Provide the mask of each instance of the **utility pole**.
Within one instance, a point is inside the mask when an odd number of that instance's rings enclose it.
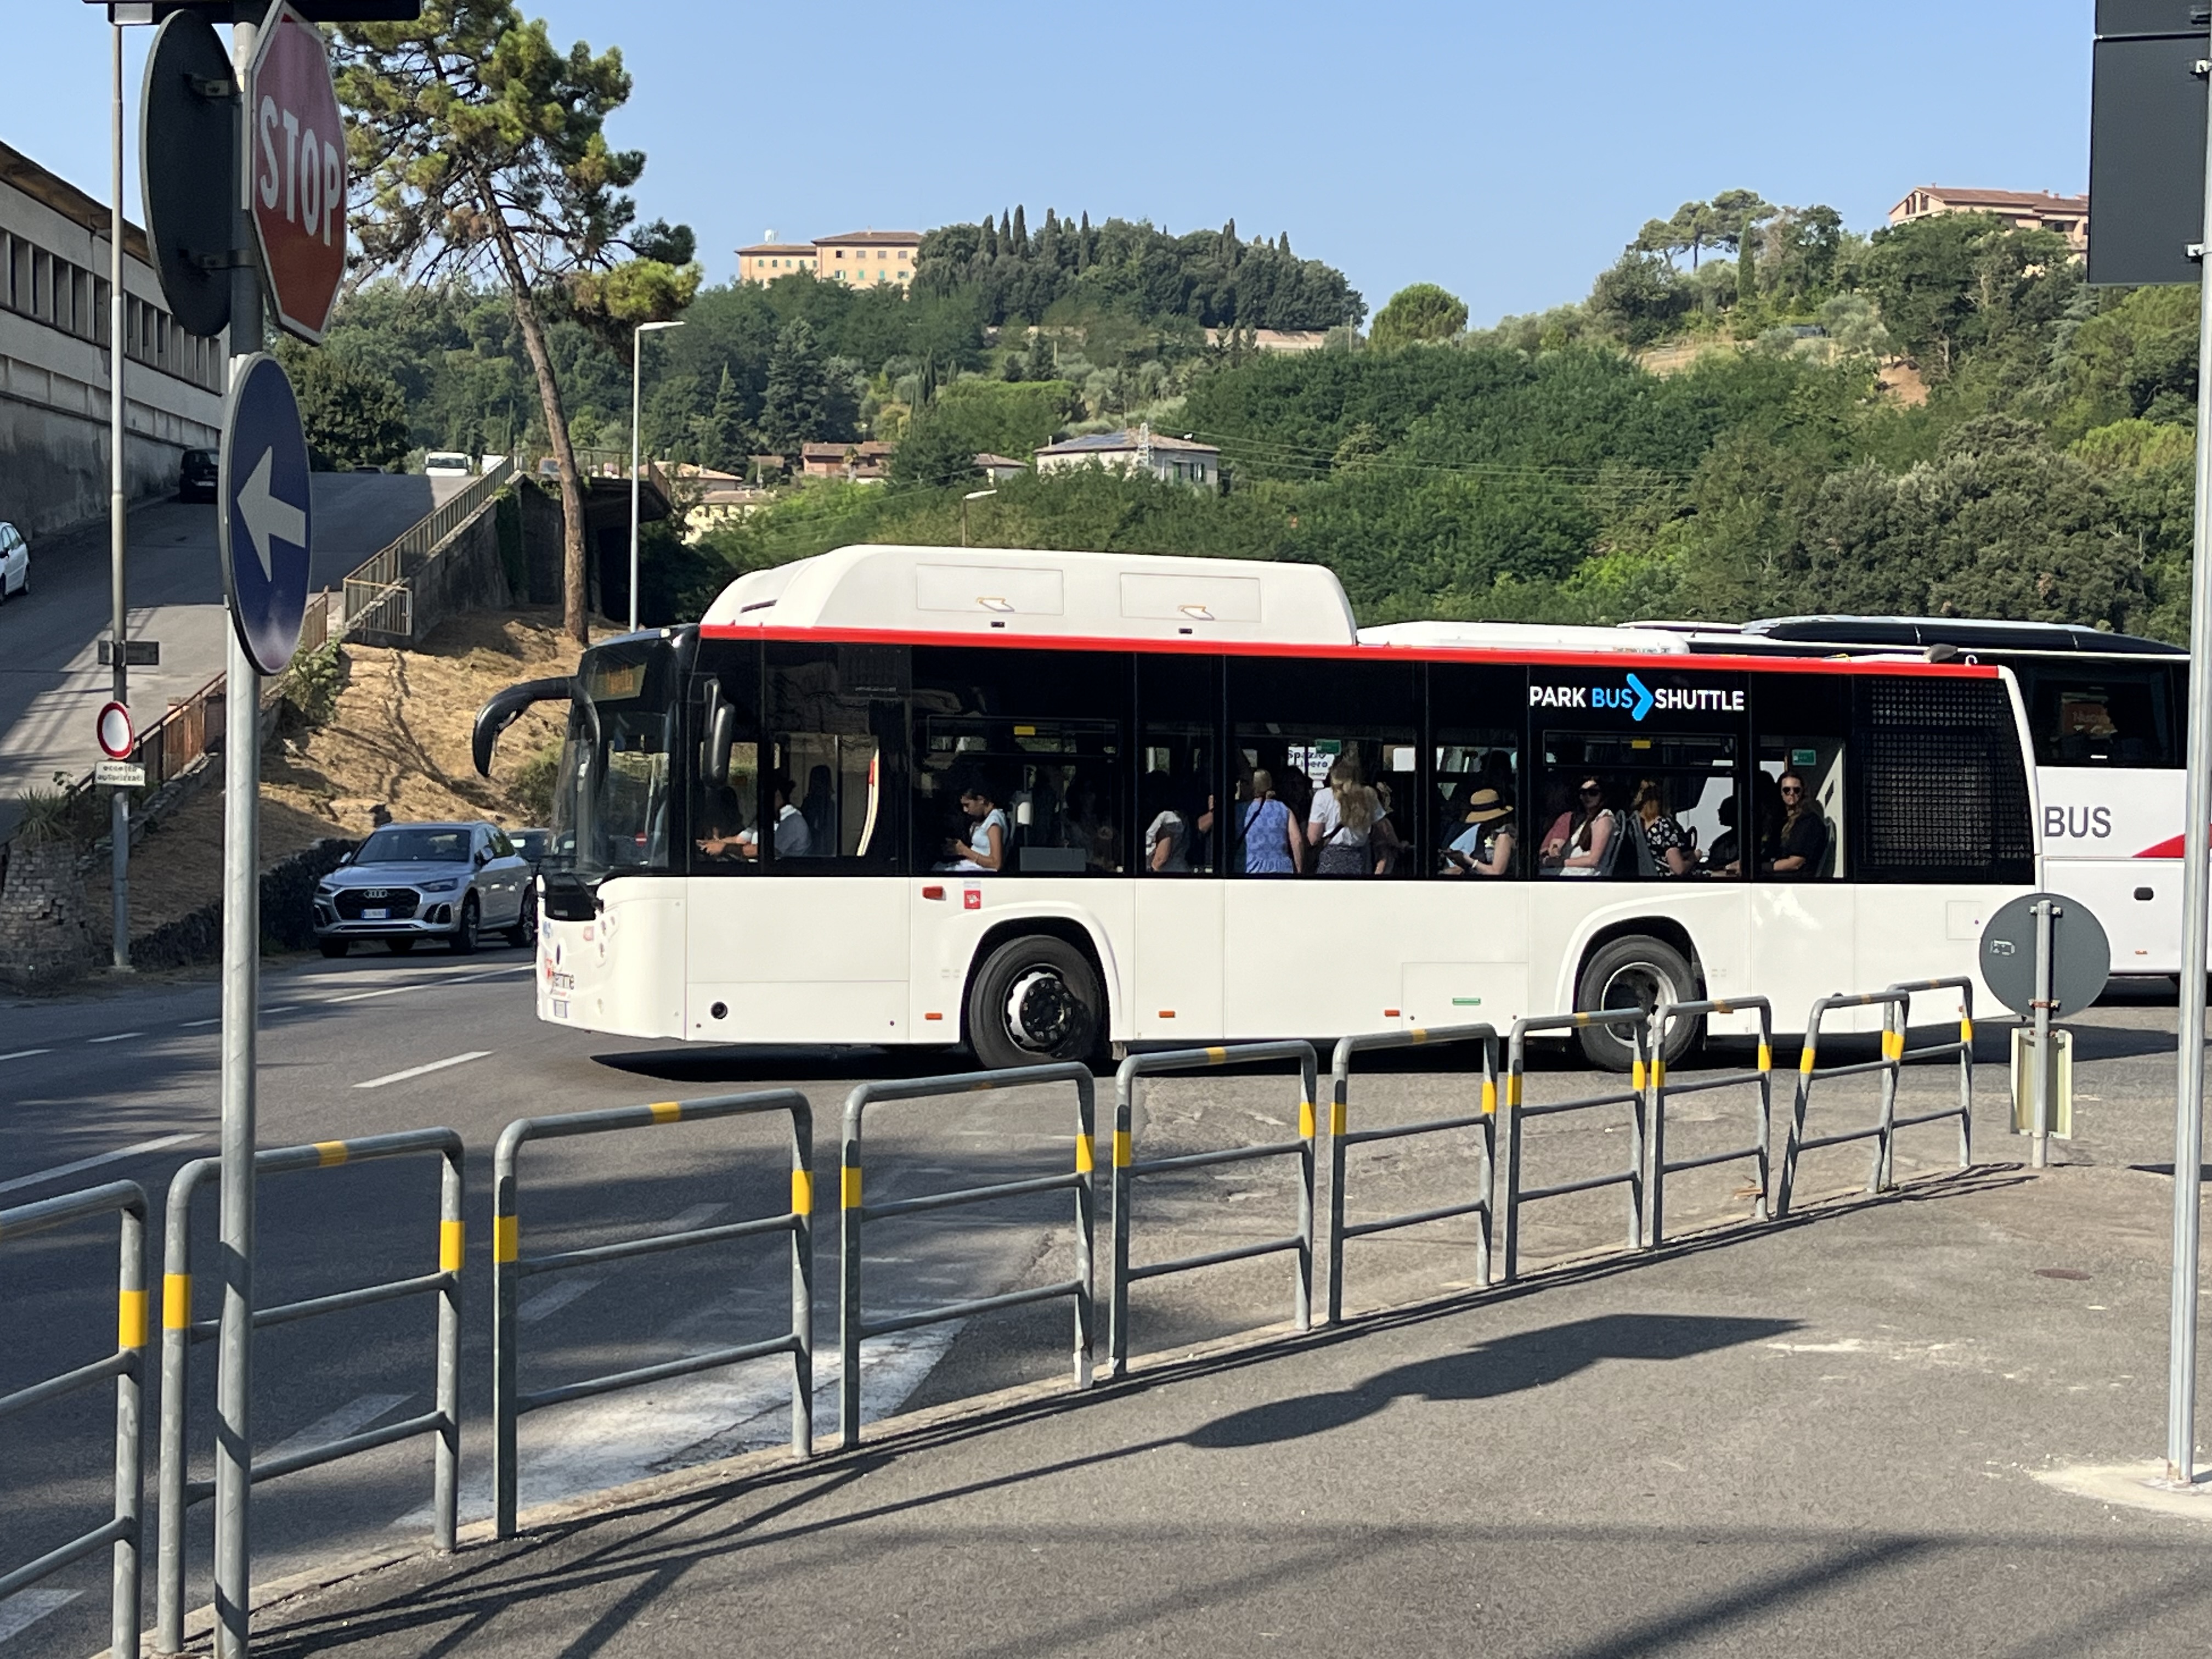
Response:
[[[124,196],[125,182],[124,25],[112,21],[112,210],[110,267],[110,468],[112,653],[112,699],[128,708],[126,586],[127,512],[125,361],[127,308],[125,279]],[[126,787],[112,787],[110,813],[112,964],[120,970],[131,967],[128,891],[130,796]]]

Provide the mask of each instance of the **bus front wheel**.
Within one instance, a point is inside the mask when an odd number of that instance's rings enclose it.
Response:
[[[1683,1003],[1697,1000],[1700,994],[1692,966],[1673,945],[1652,936],[1628,935],[1607,941],[1589,957],[1578,983],[1576,1006],[1581,1012],[1639,1008],[1647,1015],[1661,1002]],[[1629,1072],[1635,1055],[1631,1042],[1613,1025],[1591,1025],[1578,1030],[1577,1037],[1584,1056],[1595,1064],[1616,1072]],[[1683,1020],[1672,1023],[1662,1058],[1671,1066],[1692,1050],[1698,1035],[1699,1021]]]
[[[1083,951],[1060,938],[1039,934],[1013,939],[995,948],[971,983],[967,1013],[969,1039],[979,1062],[988,1070],[1088,1058],[1096,1047],[1102,1024],[1103,995],[1096,972]]]

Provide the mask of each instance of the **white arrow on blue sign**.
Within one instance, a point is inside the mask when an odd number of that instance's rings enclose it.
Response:
[[[312,519],[308,453],[294,391],[280,363],[264,353],[250,357],[235,378],[226,406],[219,468],[219,532],[227,593],[234,628],[246,653],[264,676],[282,673],[296,648],[308,590]]]

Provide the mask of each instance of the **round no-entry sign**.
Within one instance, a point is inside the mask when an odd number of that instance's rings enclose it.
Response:
[[[120,761],[129,758],[135,747],[135,735],[127,707],[119,702],[109,701],[101,707],[97,718],[97,740],[101,750],[109,758]]]
[[[279,321],[287,331],[314,343],[320,341],[343,276],[345,259],[347,173],[344,131],[321,34],[293,6],[282,1],[269,12],[247,71],[244,105],[244,182],[264,272]]]

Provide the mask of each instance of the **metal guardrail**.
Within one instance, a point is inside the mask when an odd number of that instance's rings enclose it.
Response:
[[[1109,1376],[1122,1376],[1127,1372],[1128,1289],[1136,1281],[1284,1252],[1296,1253],[1293,1322],[1300,1332],[1310,1329],[1313,1263],[1316,1058],[1311,1044],[1301,1041],[1251,1042],[1130,1056],[1117,1070],[1115,1128],[1112,1145],[1113,1188],[1111,1291],[1109,1304]],[[1287,1237],[1131,1267],[1128,1260],[1132,1230],[1131,1186],[1136,1176],[1294,1155],[1301,1159],[1297,1231]],[[1301,1068],[1297,1136],[1296,1139],[1136,1161],[1131,1157],[1135,1084],[1139,1078],[1231,1064],[1295,1059]]]
[[[111,1653],[136,1656],[139,1649],[141,1613],[139,1558],[143,1541],[141,1409],[149,1316],[145,1255],[146,1194],[135,1182],[119,1181],[0,1212],[0,1241],[10,1242],[90,1217],[120,1212],[117,1346],[113,1354],[0,1397],[0,1421],[113,1377],[116,1381],[116,1428],[113,1454],[114,1510],[109,1522],[0,1577],[0,1601],[112,1543]]]
[[[251,1466],[248,1480],[254,1485],[427,1434],[434,1435],[433,1508],[435,1547],[450,1553],[456,1542],[459,1431],[459,1285],[464,1254],[462,1140],[451,1128],[430,1128],[259,1151],[255,1155],[256,1177],[349,1165],[418,1154],[435,1154],[441,1161],[437,1271],[252,1311],[252,1330],[433,1293],[439,1300],[433,1410]],[[202,1158],[182,1165],[171,1182],[165,1214],[155,1652],[167,1656],[182,1650],[185,1618],[184,1524],[186,1510],[214,1495],[215,1482],[188,1480],[186,1420],[191,1347],[220,1335],[220,1321],[193,1319],[191,1210],[198,1191],[220,1182],[220,1160]]]
[[[184,701],[172,704],[167,712],[138,736],[137,759],[146,769],[148,791],[157,789],[174,779],[207,752],[209,734],[221,732],[225,678],[219,674]]]
[[[1644,1200],[1646,1079],[1650,1039],[1647,1014],[1639,1007],[1517,1019],[1510,1028],[1505,1092],[1507,1127],[1506,1188],[1504,1222],[1504,1279],[1510,1284],[1518,1276],[1519,1208],[1527,1202],[1620,1185],[1628,1188],[1628,1248],[1641,1248]],[[1625,1028],[1632,1042],[1632,1087],[1530,1108],[1522,1103],[1526,1038],[1528,1035],[1580,1029],[1596,1024]],[[1626,1170],[1531,1188],[1523,1184],[1522,1120],[1626,1104],[1632,1111],[1628,1166]]]
[[[524,1412],[786,1352],[793,1355],[792,1444],[794,1456],[807,1458],[812,1452],[812,1111],[808,1097],[795,1090],[777,1090],[518,1120],[503,1129],[495,1151],[494,1303],[495,1526],[497,1537],[511,1538],[516,1530],[519,1498],[518,1421]],[[785,1232],[791,1236],[792,1329],[781,1335],[527,1393],[518,1388],[519,1286],[526,1277],[697,1246]],[[768,1114],[789,1114],[791,1130],[791,1208],[782,1214],[528,1257],[520,1255],[517,1163],[527,1142]]]
[[[1069,1062],[901,1081],[862,1084],[845,1101],[841,1165],[841,1437],[843,1449],[855,1449],[860,1439],[860,1347],[864,1339],[1066,1297],[1074,1303],[1074,1385],[1087,1389],[1092,1381],[1095,1085],[1088,1066]],[[863,1199],[863,1127],[867,1108],[885,1103],[1060,1082],[1074,1083],[1078,1109],[1073,1170],[1067,1172],[869,1205]],[[1074,1193],[1075,1273],[1066,1280],[872,1320],[866,1317],[862,1298],[862,1243],[865,1222],[1060,1190]]]
[[[1480,1024],[1449,1028],[1411,1030],[1345,1037],[1337,1043],[1332,1059],[1333,1086],[1329,1122],[1330,1191],[1328,1246],[1328,1322],[1334,1324],[1341,1321],[1346,1239],[1471,1214],[1482,1218],[1476,1253],[1476,1284],[1488,1287],[1495,1194],[1498,1036],[1493,1025]],[[1485,1146],[1480,1195],[1470,1201],[1350,1224],[1346,1220],[1346,1152],[1349,1146],[1467,1128],[1480,1129]],[[1355,1054],[1470,1041],[1482,1042],[1484,1067],[1478,1112],[1457,1116],[1382,1128],[1352,1129],[1349,1127],[1351,1064]]]
[[[476,477],[380,551],[349,572],[343,580],[341,630],[346,634],[371,632],[411,639],[413,626],[412,562],[427,559],[439,545],[483,511],[516,475],[512,461],[504,461],[495,469]]]
[[[1805,1152],[1870,1139],[1876,1143],[1865,1191],[1872,1194],[1883,1189],[1888,1176],[1896,1095],[1905,1044],[1903,1015],[1910,1002],[1909,994],[1898,989],[1874,993],[1838,994],[1819,999],[1811,1006],[1802,1050],[1791,1119],[1773,1212],[1776,1219],[1787,1216],[1799,1158]],[[1877,1075],[1881,1079],[1877,1119],[1870,1127],[1809,1137],[1804,1133],[1812,1086],[1820,1080],[1857,1075]],[[1832,1009],[1875,1006],[1881,1008],[1881,1058],[1821,1067],[1816,1060],[1822,1020]]]
[[[1648,1042],[1650,1054],[1649,1124],[1650,1140],[1649,1218],[1644,1242],[1655,1249],[1663,1239],[1665,1179],[1667,1175],[1744,1160],[1755,1160],[1758,1170],[1757,1219],[1769,1219],[1772,1032],[1771,1002],[1762,996],[1675,1003],[1662,1002],[1653,1011]],[[1666,1105],[1670,1096],[1755,1085],[1759,1094],[1753,1145],[1669,1162],[1666,1152]],[[1680,1082],[1669,1082],[1664,1058],[1668,1026],[1674,1020],[1753,1012],[1759,1017],[1756,1068]]]
[[[1956,977],[1898,983],[1887,989],[1906,994],[1908,999],[1901,1023],[1909,1043],[1899,1058],[1900,1064],[1917,1060],[1931,1060],[1955,1054],[1960,1060],[1960,1098],[1958,1105],[1904,1117],[1893,1117],[1887,1157],[1893,1161],[1895,1131],[1956,1118],[1960,1124],[1960,1168],[1964,1170],[1971,1165],[1973,1048],[1972,985],[1971,979]],[[1958,991],[1960,999],[1958,1006],[1959,1035],[1954,1040],[1919,1048],[1910,1048],[1911,1006],[1909,999],[1913,994],[1948,989]],[[1893,1170],[1885,1164],[1884,1184],[1893,1184]]]

